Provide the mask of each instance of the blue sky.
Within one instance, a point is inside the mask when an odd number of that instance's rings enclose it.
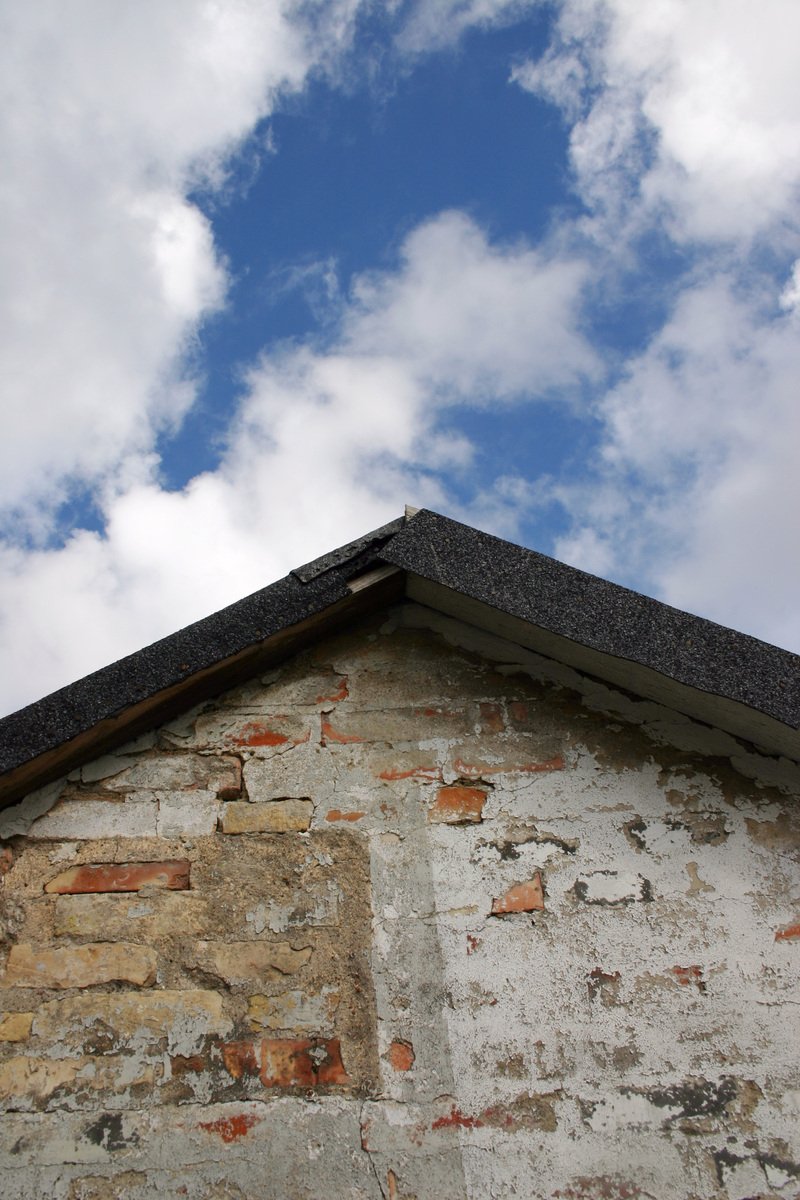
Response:
[[[2,4],[5,110],[0,343],[6,435],[0,448],[0,706],[7,711],[237,598],[414,505],[427,505],[756,635],[800,650],[798,500],[800,324],[800,88],[793,51],[800,38],[800,11],[793,0],[725,1],[673,0],[632,5],[623,0],[228,0],[223,4],[75,1],[68,22],[55,0]]]

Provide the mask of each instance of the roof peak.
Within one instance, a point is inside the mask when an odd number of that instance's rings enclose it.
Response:
[[[285,578],[0,720],[0,806],[63,773],[78,761],[119,744],[203,698],[230,686],[248,672],[297,652],[311,640],[369,610],[403,598],[415,600],[650,699],[656,700],[800,761],[800,660],[797,656],[425,509],[407,510],[403,516],[291,572]]]

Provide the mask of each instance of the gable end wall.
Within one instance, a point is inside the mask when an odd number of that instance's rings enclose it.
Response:
[[[729,738],[407,604],[363,624],[82,769],[0,819],[3,935],[0,987],[0,1159],[5,1197],[101,1200],[106,1197],[288,1198],[631,1197],[794,1197],[800,1194],[798,1028],[800,924],[798,785],[795,767],[763,758]]]

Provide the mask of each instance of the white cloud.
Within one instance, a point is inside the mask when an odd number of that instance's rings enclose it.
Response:
[[[455,404],[508,404],[575,388],[598,364],[577,329],[586,270],[580,263],[520,244],[494,246],[471,220],[456,212],[442,214],[412,231],[402,247],[398,269],[357,279],[336,338],[327,347],[291,346],[265,357],[252,368],[219,470],[196,477],[183,491],[170,493],[144,478],[105,499],[106,536],[80,532],[64,548],[28,554],[7,550],[0,577],[0,613],[10,614],[0,632],[0,652],[4,660],[3,703],[14,706],[266,584],[289,569],[401,513],[404,502],[450,509],[457,515],[513,534],[521,510],[530,502],[530,488],[519,479],[470,480],[473,446],[439,422]],[[464,481],[471,500],[459,508],[444,491],[440,473],[445,469]]]
[[[251,367],[219,468],[170,493],[158,485],[157,433],[178,423],[195,396],[186,350],[201,319],[225,302],[226,275],[209,224],[189,198],[195,184],[223,188],[231,154],[286,91],[296,91],[320,63],[332,70],[350,35],[359,1],[120,4],[81,0],[67,24],[59,4],[8,8],[6,128],[0,144],[14,187],[5,192],[0,366],[12,385],[0,465],[0,509],[15,510],[46,543],[50,512],[73,480],[91,489],[101,509],[105,533],[78,532],[61,549],[0,547],[0,651],[5,665],[0,705],[20,704],[229,601],[400,512],[404,501],[427,504],[515,537],[520,515],[553,495],[574,515],[574,529],[558,549],[585,567],[647,585],[680,604],[800,646],[792,605],[800,581],[794,517],[800,497],[791,453],[800,432],[793,392],[797,371],[797,160],[788,151],[800,122],[791,48],[800,14],[779,0],[760,5],[757,36],[747,0],[730,0],[723,23],[712,0],[562,0],[557,43],[542,60],[516,71],[517,82],[559,103],[570,123],[576,185],[596,216],[579,230],[595,240],[594,278],[562,227],[546,245],[495,244],[464,214],[447,212],[416,227],[402,245],[396,270],[363,274],[343,299],[331,262],[305,268],[330,340],[284,347]],[[659,223],[698,256],[664,327],[623,369],[620,383],[596,401],[604,447],[595,476],[547,492],[535,480],[474,478],[475,449],[457,429],[459,408],[569,399],[603,375],[580,329],[587,284],[598,294],[636,234]],[[466,30],[510,20],[537,5],[509,0],[421,0],[394,8],[401,18],[400,46],[412,54],[455,42]],[[780,280],[757,270],[753,247],[760,239],[784,265]],[[466,499],[459,507],[443,481],[443,468]]]
[[[559,106],[568,124],[575,186],[591,214],[582,229],[607,254],[606,277],[612,278],[616,262],[635,270],[637,237],[657,229],[665,231],[685,256],[686,267],[671,314],[649,344],[623,365],[620,382],[596,403],[602,430],[600,453],[582,481],[553,489],[575,522],[556,552],[585,567],[658,593],[674,603],[800,649],[800,626],[795,603],[800,576],[800,551],[795,514],[800,497],[792,453],[800,435],[796,388],[800,356],[797,321],[800,176],[800,83],[794,49],[800,39],[800,8],[790,0],[729,0],[722,9],[716,0],[562,0],[554,42],[542,57],[513,71],[515,82]]]
[[[412,0],[404,14],[396,40],[399,47],[404,53],[425,53],[456,43],[463,34],[474,28],[485,28],[514,21],[528,12],[542,0]],[[400,9],[403,4],[395,2],[394,8]]]
[[[195,392],[182,355],[200,320],[223,302],[227,280],[207,220],[188,197],[190,186],[223,179],[226,159],[283,92],[300,88],[311,68],[345,41],[356,4],[350,1],[305,6],[310,24],[292,17],[298,6],[282,0],[231,0],[225,4],[151,0],[110,4],[102,0],[77,0],[67,11],[55,0],[5,5],[1,52],[4,100],[0,147],[6,184],[0,196],[0,367],[5,389],[5,427],[0,449],[0,516],[14,513],[16,531],[48,533],[48,513],[74,481],[85,487],[112,484],[121,463],[138,460],[145,475],[156,435],[181,419]]]
[[[800,39],[800,8],[791,0],[765,0],[755,9],[751,0],[727,0],[722,10],[717,0],[660,0],[655,4],[632,0],[562,0],[557,40],[543,58],[515,69],[515,81],[561,106],[572,123],[571,149],[579,187],[584,197],[618,217],[616,205],[642,201],[652,216],[664,215],[673,237],[714,241],[744,239],[774,232],[788,219],[797,233],[796,208],[800,183],[800,76],[796,68],[796,47]]]
[[[786,645],[800,647],[800,622],[795,601],[800,585],[800,537],[796,517],[800,501],[800,480],[795,461],[800,438],[800,408],[797,404],[797,379],[800,374],[800,328],[794,315],[775,316],[774,309],[740,293],[729,276],[718,276],[685,289],[666,324],[643,353],[628,363],[623,380],[599,404],[605,428],[604,469],[594,487],[562,493],[562,499],[577,517],[575,530],[558,545],[558,553],[588,569],[639,580],[672,603]]]

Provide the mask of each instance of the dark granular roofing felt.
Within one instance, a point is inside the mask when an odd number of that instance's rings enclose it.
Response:
[[[668,678],[694,688],[737,701],[796,729],[800,724],[800,656],[680,610],[532,551],[423,510],[384,549],[384,559],[522,620],[609,655],[647,666]]]
[[[582,646],[647,667],[667,679],[744,705],[794,730],[800,725],[800,657],[674,608],[424,509],[414,516],[391,523],[295,571],[283,579],[198,622],[64,688],[0,721],[0,791],[3,777],[155,696],[178,688],[199,674],[351,598],[349,579],[386,563]]]

